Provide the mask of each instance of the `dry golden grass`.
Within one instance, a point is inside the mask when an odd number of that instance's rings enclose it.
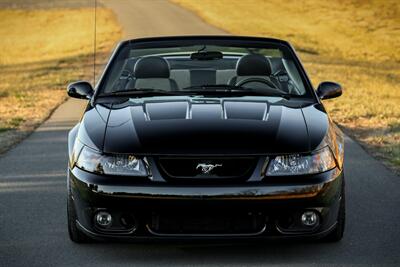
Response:
[[[386,159],[389,164],[400,170],[400,12],[400,2],[396,0],[379,1],[345,0],[324,1],[314,0],[305,1],[255,0],[171,0],[196,13],[206,21],[233,34],[275,37],[290,41],[299,52],[314,85],[324,80],[334,80],[340,82],[345,88],[344,95],[338,99],[326,101],[326,105],[335,120],[374,153]]]
[[[233,33],[243,35],[268,36],[290,40],[295,46],[311,52],[317,52],[322,55],[362,61],[366,60],[393,61],[400,63],[400,11],[399,0],[372,0],[368,1],[362,0],[339,0],[329,1],[309,0],[305,1],[293,0],[284,1],[276,0],[204,0],[200,1],[192,0],[171,0],[192,10],[210,23]]]
[[[81,79],[93,80],[93,32],[94,13],[92,8],[82,8],[78,9],[62,9],[24,10],[6,9],[0,10],[0,71],[0,151],[5,149],[11,144],[31,131],[47,117],[54,108],[66,99],[65,88],[69,81]],[[121,35],[121,30],[112,12],[108,9],[100,8],[97,13],[97,44],[99,55],[101,61]]]

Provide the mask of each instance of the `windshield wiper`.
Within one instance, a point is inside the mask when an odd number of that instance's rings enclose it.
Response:
[[[286,99],[290,99],[291,95],[283,93],[258,89],[244,88],[246,87],[227,85],[203,85],[199,86],[192,86],[184,88],[179,91],[168,91],[160,89],[145,88],[135,89],[120,90],[101,94],[97,97],[130,97],[157,96],[168,96],[191,95],[213,95],[236,96],[262,96],[281,97]]]
[[[292,95],[290,94],[278,92],[262,89],[256,89],[248,88],[240,86],[228,85],[222,85],[216,84],[218,85],[210,85],[192,86],[181,89],[185,92],[196,94],[231,94],[235,96],[240,95],[247,96],[245,95],[254,96],[264,96],[279,97],[287,99],[290,99]]]
[[[121,96],[161,96],[178,95],[182,95],[182,92],[178,91],[168,91],[160,89],[144,88],[135,89],[137,88],[131,88],[133,89],[120,90],[107,93],[100,94],[99,97]]]

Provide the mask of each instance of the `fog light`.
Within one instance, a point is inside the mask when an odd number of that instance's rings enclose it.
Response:
[[[97,213],[95,217],[96,223],[100,226],[106,228],[110,226],[111,226],[112,221],[112,217],[110,213],[103,211],[101,211]]]
[[[312,211],[305,211],[302,215],[301,217],[301,221],[303,225],[311,227],[316,225],[318,222],[318,216],[316,212]]]

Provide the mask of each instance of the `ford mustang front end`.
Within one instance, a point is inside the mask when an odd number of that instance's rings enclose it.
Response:
[[[81,120],[69,133],[68,196],[68,228],[71,239],[76,242],[95,240],[111,240],[237,238],[255,239],[270,238],[321,238],[337,242],[343,236],[345,213],[343,162],[344,154],[343,135],[327,114],[321,100],[341,95],[340,85],[332,82],[323,82],[315,92],[292,47],[285,41],[264,38],[215,36],[193,36],[138,39],[122,42],[116,49],[95,90],[86,82],[77,82],[69,85],[68,94],[73,97],[89,99],[88,105]]]

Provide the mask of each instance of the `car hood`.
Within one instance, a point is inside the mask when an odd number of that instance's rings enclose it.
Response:
[[[92,129],[92,133],[105,138],[102,143],[97,142],[96,146],[101,148],[106,153],[125,153],[163,155],[192,155],[211,154],[215,155],[234,154],[273,154],[309,152],[319,145],[325,135],[328,125],[328,118],[321,105],[310,105],[303,107],[285,105],[286,100],[274,103],[265,101],[217,99],[203,99],[173,100],[166,101],[142,100],[138,102],[121,105],[114,105],[109,111],[106,124],[103,123],[106,116],[104,107],[95,109],[101,119],[85,121],[85,129]]]

